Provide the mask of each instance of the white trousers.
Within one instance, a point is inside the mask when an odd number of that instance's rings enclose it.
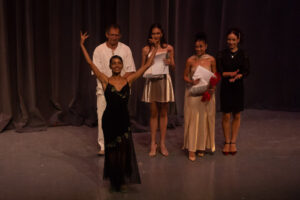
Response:
[[[106,102],[104,94],[98,94],[97,97],[97,107],[98,123],[98,143],[99,145],[101,150],[105,150],[104,141],[104,137],[102,127],[102,118],[104,111],[106,107]]]

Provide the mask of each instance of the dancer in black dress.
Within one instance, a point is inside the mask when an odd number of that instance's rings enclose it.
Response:
[[[244,109],[244,88],[243,79],[248,75],[249,71],[249,61],[248,56],[243,50],[239,48],[239,44],[241,40],[241,32],[237,29],[230,29],[227,33],[227,42],[228,48],[218,53],[217,60],[217,67],[222,77],[221,88],[221,110],[223,113],[222,123],[225,140],[225,144],[223,150],[224,155],[228,155],[230,152],[233,156],[237,152],[236,141],[240,125],[240,121],[241,113]],[[230,122],[231,114],[233,118],[231,124]]]
[[[121,191],[123,189],[125,184],[134,183],[141,183],[136,159],[130,127],[130,124],[128,108],[128,100],[130,93],[130,87],[133,81],[140,77],[144,72],[152,63],[157,50],[157,45],[154,45],[151,50],[152,54],[145,64],[143,65],[134,73],[125,78],[120,75],[123,65],[122,58],[116,55],[110,59],[110,66],[113,75],[109,77],[99,71],[95,65],[91,60],[84,46],[84,42],[88,37],[87,33],[83,34],[81,32],[81,43],[80,41],[81,48],[87,62],[101,83],[103,87],[107,104],[102,120],[102,125],[105,143],[105,148],[104,179],[109,179],[113,190]]]

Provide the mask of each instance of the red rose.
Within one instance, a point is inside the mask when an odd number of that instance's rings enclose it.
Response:
[[[214,75],[216,76],[212,76],[210,79],[210,87],[213,87],[217,85],[217,84],[221,79],[221,78],[220,74],[216,72]],[[209,101],[211,97],[211,94],[207,91],[205,92],[204,92],[201,100],[202,102]]]
[[[204,92],[201,100],[202,102],[209,101],[211,97],[210,93],[207,91],[205,92]]]
[[[212,86],[216,86],[218,82],[219,82],[221,78],[220,74],[216,72],[215,74],[215,78],[213,75],[210,79],[210,85]]]

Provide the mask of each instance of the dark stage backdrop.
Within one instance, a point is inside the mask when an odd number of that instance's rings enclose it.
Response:
[[[232,0],[228,1],[212,0],[77,0],[0,0],[0,132],[9,128],[14,128],[20,132],[39,130],[44,130],[47,126],[68,125],[96,125],[96,101],[95,92],[96,82],[82,56],[79,47],[79,30],[88,31],[91,36],[86,43],[90,56],[96,46],[105,41],[104,31],[106,26],[111,23],[117,23],[121,25],[123,36],[121,41],[129,45],[133,51],[136,67],[140,66],[142,48],[145,44],[148,30],[151,24],[155,22],[161,23],[164,28],[168,42],[174,46],[176,69],[172,74],[176,98],[176,103],[170,106],[170,123],[176,124],[176,116],[183,116],[183,100],[185,85],[182,77],[186,59],[193,53],[193,37],[196,32],[203,31],[207,32],[209,45],[208,52],[215,56],[217,51],[225,47],[225,32],[230,27],[237,27],[241,28],[246,37],[242,46],[248,53],[250,57],[250,74],[245,82],[246,92],[246,108],[252,108],[295,111],[300,111],[299,55],[299,4],[297,0],[278,1],[274,0]],[[141,77],[133,86],[129,108],[133,119],[142,125],[148,125],[148,106],[140,102],[144,81]]]

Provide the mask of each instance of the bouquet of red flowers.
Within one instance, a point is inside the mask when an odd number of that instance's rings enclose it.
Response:
[[[217,84],[221,79],[221,78],[220,74],[216,72],[210,79],[210,84],[209,88],[215,87]],[[202,102],[209,101],[211,97],[211,95],[208,91],[208,90],[204,92],[201,100]]]

